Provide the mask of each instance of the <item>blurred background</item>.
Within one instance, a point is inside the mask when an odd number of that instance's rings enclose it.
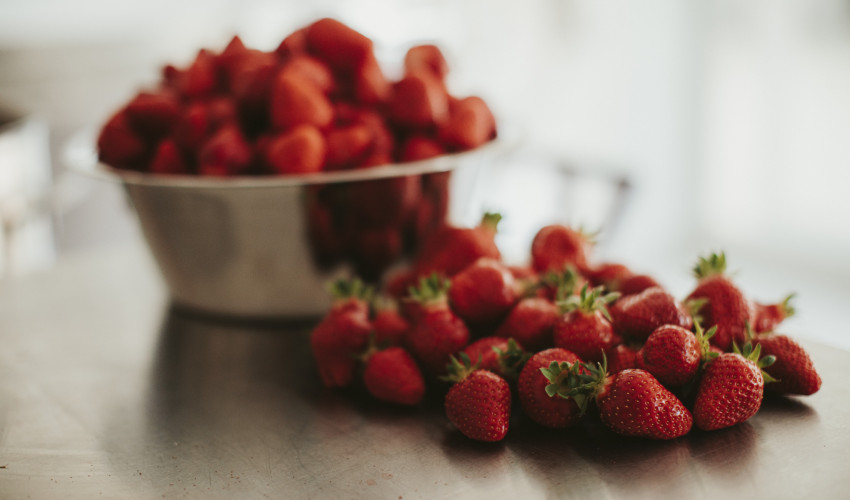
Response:
[[[502,125],[515,130],[522,149],[567,163],[584,173],[627,177],[631,187],[622,216],[614,227],[602,227],[598,260],[620,260],[639,272],[651,273],[680,297],[694,284],[689,272],[698,255],[722,249],[743,288],[759,301],[773,302],[796,290],[799,315],[788,324],[788,332],[850,348],[850,339],[840,333],[840,312],[850,301],[850,120],[850,0],[655,0],[633,3],[593,0],[480,0],[314,1],[260,0],[118,1],[0,0],[0,213],[3,225],[0,275],[42,272],[64,257],[137,242],[140,235],[119,186],[67,174],[61,155],[67,141],[82,130],[95,128],[142,87],[157,81],[162,64],[188,64],[201,46],[219,51],[235,33],[251,47],[272,50],[286,34],[323,16],[333,16],[374,39],[381,60],[399,62],[407,48],[419,42],[437,42],[452,65],[448,86],[456,95],[479,94],[490,103]],[[505,246],[522,225],[538,227],[561,199],[534,191],[542,184],[494,181],[488,187],[486,205],[505,211]],[[515,179],[523,165],[507,165],[492,174]],[[594,218],[578,210],[565,222],[578,225]]]

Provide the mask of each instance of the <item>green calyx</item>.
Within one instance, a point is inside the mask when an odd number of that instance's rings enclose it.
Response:
[[[711,350],[710,340],[715,334],[717,330],[717,326],[715,325],[711,327],[708,331],[704,331],[699,321],[698,322],[695,318],[694,323],[695,330],[694,334],[700,346],[701,357],[703,365],[706,363],[719,356],[719,353]]]
[[[599,229],[591,231],[586,229],[580,225],[577,231],[582,238],[586,244],[593,246],[597,243],[601,230]]]
[[[445,300],[449,289],[451,285],[451,281],[438,273],[433,273],[429,276],[420,278],[418,286],[411,286],[408,290],[408,299],[423,304],[427,304]]]
[[[494,346],[493,349],[499,357],[499,363],[503,377],[512,380],[517,379],[519,374],[527,361],[532,355],[532,353],[527,352],[520,347],[513,338],[509,338],[507,349],[503,350]]]
[[[691,317],[695,324],[704,320],[704,319],[699,313],[705,305],[707,305],[709,302],[708,298],[702,297],[686,300],[683,304],[686,311]]]
[[[374,287],[366,284],[357,277],[352,279],[339,279],[332,282],[328,285],[328,289],[333,298],[337,300],[342,300],[352,298],[363,300],[367,302],[371,302],[375,294]]]
[[[542,280],[545,285],[555,289],[555,301],[563,301],[573,294],[580,276],[576,269],[572,265],[568,265],[560,272],[549,271]]]
[[[779,305],[780,308],[783,313],[785,318],[788,318],[795,315],[796,310],[791,303],[792,299],[796,296],[796,293],[791,293],[785,297]]]
[[[576,363],[554,361],[547,367],[540,368],[541,373],[546,377],[549,383],[545,388],[546,394],[550,397],[558,397],[574,400],[579,408],[581,415],[585,413],[589,404],[604,387],[607,376],[607,358],[603,356],[603,362],[596,365],[588,363],[574,362]]]
[[[572,295],[563,300],[556,302],[562,313],[566,313],[577,310],[587,314],[590,314],[598,310],[605,318],[611,321],[612,319],[606,306],[618,299],[622,295],[618,292],[605,293],[605,287],[602,286],[590,289],[586,283],[578,295]]]
[[[439,377],[439,379],[448,382],[457,383],[463,380],[471,373],[479,368],[481,360],[480,356],[478,361],[473,364],[467,354],[461,351],[456,358],[453,354],[449,358],[449,362],[446,366],[446,370],[447,374]]]
[[[483,216],[480,223],[480,227],[486,228],[490,230],[494,233],[496,233],[498,229],[498,223],[502,220],[502,216],[500,213],[492,212],[486,212]]]
[[[692,270],[695,277],[699,279],[714,275],[724,274],[726,270],[726,258],[724,252],[720,252],[719,254],[715,253],[710,254],[708,257],[700,257],[697,263]]]
[[[765,368],[775,363],[776,357],[772,355],[761,357],[761,345],[757,343],[754,347],[751,341],[747,341],[742,348],[738,347],[737,343],[733,342],[733,352],[742,356],[746,359],[755,363],[761,371],[765,383],[770,383],[778,381],[776,379],[764,371]]]

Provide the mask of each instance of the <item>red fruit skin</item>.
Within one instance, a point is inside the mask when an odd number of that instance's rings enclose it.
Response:
[[[511,310],[505,319],[495,332],[494,335],[505,338],[513,338],[528,349],[532,351],[539,351],[553,346],[552,334],[554,325],[561,315],[557,306],[547,299],[538,297],[531,297],[520,300]]]
[[[375,342],[379,345],[402,345],[406,332],[410,329],[410,324],[400,313],[396,308],[384,308],[378,310],[372,319],[372,323],[375,335]]]
[[[616,335],[610,322],[598,310],[588,314],[577,309],[561,316],[553,327],[553,341],[555,346],[574,352],[585,361],[596,362],[602,361],[603,353],[620,343],[621,339]]]
[[[717,330],[710,340],[711,344],[717,346],[727,352],[731,350],[733,341],[742,346],[746,341],[746,329],[751,313],[751,307],[745,296],[727,276],[716,274],[700,279],[696,287],[689,295],[686,300],[705,298],[708,302],[696,313],[703,318],[702,326],[706,329],[717,324]]]
[[[482,258],[455,275],[452,279],[452,284],[449,290],[449,301],[456,314],[468,323],[487,324],[502,320],[510,310],[516,301],[515,284],[513,276],[505,266],[494,259]]]
[[[660,285],[655,279],[647,275],[640,274],[627,277],[620,281],[615,291],[618,291],[625,296],[640,293],[647,289],[654,287],[659,287]]]
[[[440,80],[443,80],[449,71],[449,66],[443,54],[437,46],[430,44],[425,44],[411,47],[407,52],[404,58],[404,64],[405,74],[410,74],[422,71],[427,71]]]
[[[290,129],[286,132],[271,139],[266,148],[265,155],[265,161],[271,171],[277,174],[305,174],[318,172],[322,170],[326,154],[326,149],[325,139],[317,128],[311,125],[300,125]]]
[[[627,369],[638,368],[637,359],[638,350],[625,344],[618,344],[605,353],[608,364],[608,371],[611,375]]]
[[[417,128],[423,128],[444,123],[449,117],[448,97],[445,90],[440,81],[427,72],[420,72],[415,74],[408,75],[394,85],[389,101],[389,112],[394,122],[402,126]]]
[[[276,78],[272,87],[270,99],[270,117],[273,128],[281,130],[303,124],[313,125],[321,129],[327,128],[333,120],[333,108],[329,100],[318,86],[300,77],[296,77],[283,73]]]
[[[424,378],[418,366],[412,356],[401,347],[389,347],[370,356],[366,363],[363,375],[364,384],[369,393],[377,399],[383,401],[396,404],[413,406],[419,404],[423,398],[426,388]]]
[[[129,124],[143,137],[153,140],[169,135],[174,127],[181,112],[180,104],[176,96],[169,92],[160,92],[156,93],[146,92],[141,92],[132,99],[126,106],[126,114]]]
[[[424,160],[436,157],[445,153],[445,148],[438,142],[428,137],[419,135],[413,135],[406,141],[402,147],[399,160],[403,162],[408,162]]]
[[[210,137],[203,145],[199,153],[199,167],[202,171],[206,166],[214,166],[218,168],[223,168],[227,175],[236,175],[244,173],[250,166],[252,158],[252,149],[241,132],[235,125],[223,127]]]
[[[377,105],[387,101],[392,92],[392,87],[390,83],[384,75],[377,60],[373,54],[369,53],[364,60],[355,70],[352,76],[355,98],[359,103],[367,105]]]
[[[421,177],[415,176],[396,177],[351,183],[347,185],[348,201],[346,208],[347,214],[361,226],[378,227],[397,227],[413,213],[421,196]]]
[[[656,329],[647,339],[644,345],[637,354],[636,361],[638,368],[648,371],[660,382],[667,387],[679,387],[691,381],[696,376],[702,358],[700,345],[693,333],[681,327],[673,325],[665,325]]]
[[[439,132],[439,136],[442,141],[449,149],[462,151],[472,149],[482,145],[489,141],[496,135],[496,121],[485,101],[479,97],[471,96],[461,100],[454,106],[448,118]]]
[[[535,270],[541,273],[549,271],[559,271],[564,269],[566,265],[571,265],[582,271],[587,268],[587,259],[590,248],[587,238],[577,231],[569,227],[555,224],[543,227],[538,232],[533,239],[531,251],[532,265]]]
[[[613,325],[617,333],[641,341],[646,340],[652,332],[662,325],[675,325],[690,330],[693,326],[693,320],[684,306],[669,293],[660,287],[651,287],[637,294],[628,295],[622,297],[609,307],[609,311],[613,321]]]
[[[821,385],[821,380],[810,357],[803,347],[790,337],[778,334],[756,336],[754,343],[762,346],[762,356],[773,355],[777,358],[775,363],[764,368],[765,372],[777,379],[777,382],[772,382],[765,385],[767,391],[781,394],[810,395],[818,391]]]
[[[326,161],[328,170],[338,170],[356,167],[369,150],[373,140],[373,134],[367,126],[362,124],[353,124],[353,125],[336,128],[328,132],[326,136],[327,148],[327,156]]]
[[[367,57],[372,53],[373,45],[370,39],[340,22],[329,18],[325,18],[317,21],[307,27],[304,34],[307,48],[330,65],[334,70],[350,71],[360,66]]]
[[[192,64],[181,74],[177,85],[179,92],[185,97],[189,99],[198,99],[209,97],[215,92],[218,87],[218,68],[216,58],[209,50],[201,49]]]
[[[189,105],[178,119],[174,127],[173,136],[176,143],[184,150],[188,152],[195,152],[200,149],[203,142],[208,136],[212,129],[211,119],[207,105],[202,102],[196,102]]]
[[[328,94],[335,90],[336,84],[333,73],[325,63],[318,59],[305,54],[298,54],[288,59],[281,69],[279,77],[291,77],[300,78],[311,84],[325,94]]]
[[[473,228],[461,228],[450,226],[444,226],[431,234],[423,244],[414,267],[418,275],[423,276],[436,272],[441,273],[449,277],[453,276],[482,257],[500,260],[501,255],[494,241],[495,234],[491,229],[481,226]]]
[[[307,34],[307,26],[291,33],[285,38],[282,41],[275,52],[281,59],[286,59],[294,55],[301,54],[308,50],[306,32]]]
[[[765,304],[754,302],[751,304],[752,318],[751,325],[755,333],[760,333],[773,332],[787,317],[787,311],[784,304]]]
[[[189,170],[181,152],[175,142],[170,139],[165,139],[159,143],[149,167],[149,172],[157,174],[168,174],[172,175],[181,174],[188,174]]]
[[[418,361],[426,373],[432,376],[437,376],[445,374],[449,356],[457,353],[469,343],[470,335],[469,330],[462,320],[449,310],[447,304],[424,307],[417,316],[412,319],[412,324],[405,337],[405,346]]]
[[[603,389],[597,396],[596,400],[602,422],[613,431],[622,435],[662,440],[674,439],[689,433],[695,419],[682,402],[648,372],[640,369],[627,369],[609,376]]]
[[[112,167],[119,168],[138,169],[144,164],[147,153],[147,145],[141,136],[131,128],[126,113],[123,109],[110,118],[101,130],[97,143],[99,160]]]
[[[483,337],[465,347],[463,350],[469,357],[472,364],[479,363],[478,368],[491,371],[501,376],[502,374],[499,356],[493,348],[496,348],[502,351],[507,351],[508,347],[508,339],[499,337]]]
[[[368,343],[372,328],[368,315],[368,305],[359,300],[348,300],[335,305],[311,333],[310,341],[313,354],[322,380],[325,386],[329,388],[349,386],[352,382],[359,364],[356,356],[364,351]]]
[[[758,365],[736,353],[724,353],[711,361],[706,365],[701,377],[693,410],[694,421],[697,427],[707,431],[729,427],[748,420],[759,410],[763,399],[764,381]]]
[[[618,291],[620,282],[629,277],[633,276],[632,272],[628,267],[623,264],[617,263],[603,263],[591,267],[585,270],[585,276],[591,283],[594,287],[601,286],[605,286],[608,291]]]
[[[486,370],[475,370],[462,380],[451,387],[448,392],[445,399],[445,409],[447,417],[463,434],[474,440],[488,442],[494,442],[502,440],[508,432],[510,416],[511,400],[511,391],[508,383],[498,375]]]
[[[400,258],[403,250],[401,234],[394,226],[372,228],[360,228],[352,234],[348,246],[351,252],[350,256],[354,262],[356,273],[368,281],[377,281],[386,269]]]
[[[517,390],[521,406],[525,413],[532,421],[549,428],[560,429],[569,427],[577,423],[581,418],[580,410],[574,400],[557,396],[551,397],[546,394],[545,387],[550,383],[539,369],[547,367],[554,361],[559,363],[564,362],[574,363],[582,361],[576,354],[564,349],[556,348],[551,348],[534,354],[524,366],[519,376]]]

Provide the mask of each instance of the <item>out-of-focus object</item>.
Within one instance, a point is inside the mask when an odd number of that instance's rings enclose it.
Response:
[[[0,276],[20,273],[46,267],[55,261],[55,250],[51,212],[51,187],[52,177],[49,157],[48,128],[43,121],[0,107],[0,227]]]
[[[424,188],[408,213],[429,223],[444,217],[449,221],[462,222],[481,213],[478,178],[487,162],[494,159],[496,153],[511,142],[503,136],[473,151],[444,155],[428,160],[355,170],[275,177],[235,177],[223,178],[186,175],[165,176],[111,168],[98,162],[91,134],[75,137],[66,150],[66,160],[72,169],[121,182],[137,214],[142,230],[176,305],[219,315],[275,318],[319,315],[331,305],[326,285],[333,278],[355,271],[349,253],[329,262],[323,259],[321,239],[316,236],[322,222],[312,213],[316,197],[341,196],[375,187],[376,195],[364,202],[389,203],[378,198],[379,186],[407,179]],[[445,214],[429,213],[425,187],[430,183],[446,187],[437,191],[444,196]],[[356,219],[375,214],[360,213],[361,207],[352,205],[345,208],[348,219],[328,235],[334,237],[344,236],[346,228],[361,227]],[[368,249],[367,234],[360,232],[352,236]],[[380,213],[393,215],[389,205]]]

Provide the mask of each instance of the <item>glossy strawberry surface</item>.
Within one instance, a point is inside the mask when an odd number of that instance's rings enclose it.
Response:
[[[759,367],[753,362],[736,353],[724,353],[707,364],[701,377],[693,410],[695,425],[703,430],[714,430],[731,426],[749,420],[759,409],[763,399],[764,381]]]
[[[510,418],[511,400],[511,392],[508,383],[496,374],[486,370],[474,370],[462,380],[451,387],[448,392],[445,399],[445,410],[448,418],[465,436],[478,441],[492,442],[502,440],[508,432]]]

